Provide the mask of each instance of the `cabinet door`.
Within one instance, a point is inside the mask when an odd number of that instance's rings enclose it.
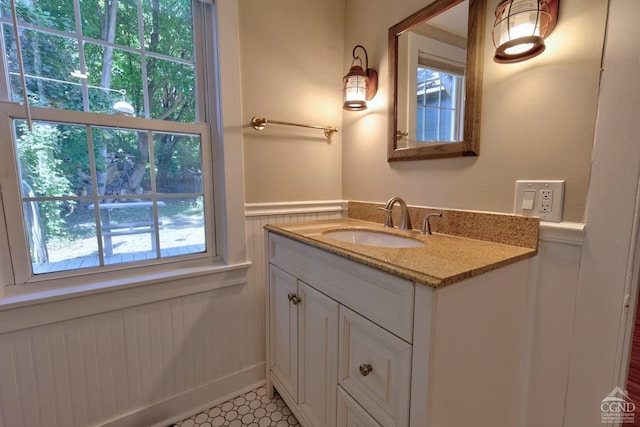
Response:
[[[297,307],[291,300],[290,296],[297,293],[297,279],[274,266],[270,266],[269,290],[270,318],[270,329],[269,333],[270,347],[270,371],[277,381],[293,398],[297,400],[298,370],[298,330]]]
[[[338,330],[339,316],[338,303],[300,281],[298,285],[299,295],[301,300],[299,304],[299,387],[298,404],[300,409],[314,427],[334,427],[336,420],[336,399],[338,372],[337,358],[338,354]]]
[[[340,387],[338,389],[338,397],[337,420],[336,427],[381,427],[363,408]]]

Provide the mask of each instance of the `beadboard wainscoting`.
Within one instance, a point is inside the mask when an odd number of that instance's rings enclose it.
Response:
[[[164,425],[185,418],[217,401],[223,401],[264,382],[264,346],[261,341],[263,322],[259,312],[263,304],[257,284],[247,280],[247,265],[238,274],[228,273],[209,274],[160,282],[134,288],[60,300],[2,311],[0,341],[0,427],[58,426],[62,427],[95,425],[118,426],[139,426]]]
[[[347,211],[347,201],[333,201],[288,202],[280,203],[254,203],[245,205],[245,215],[246,219],[245,228],[247,236],[247,254],[252,263],[252,267],[249,272],[249,279],[252,283],[256,283],[261,293],[262,303],[259,315],[264,320],[266,279],[266,244],[264,226],[269,223],[280,223],[345,218]],[[263,362],[265,358],[264,352],[265,337],[265,324],[262,322],[260,332]]]
[[[247,254],[252,265],[234,271],[168,279],[141,287],[50,302],[0,311],[0,427],[45,426],[162,426],[181,420],[263,384],[265,372],[265,329],[264,325],[265,259],[264,224],[346,217],[346,201],[292,203],[247,204],[245,217]],[[528,322],[529,328],[523,360],[523,387],[521,415],[523,426],[561,426],[566,396],[583,230],[583,224],[543,224],[541,226],[539,255],[533,259],[529,284]]]
[[[523,387],[521,415],[521,426],[526,427],[544,426],[553,427],[563,427],[566,407],[573,335],[579,280],[580,261],[584,238],[584,223],[557,223],[542,222],[540,228],[538,256],[532,259],[528,286],[527,319],[528,328],[523,361]]]

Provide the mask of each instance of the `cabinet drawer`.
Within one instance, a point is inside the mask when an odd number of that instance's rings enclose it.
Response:
[[[410,382],[412,349],[411,345],[352,311],[340,306],[340,339],[339,384],[370,414],[383,426],[408,426],[409,412]]]
[[[340,387],[338,387],[338,410],[337,427],[381,427],[360,405]]]
[[[269,232],[269,261],[342,304],[361,314],[372,321],[409,342],[412,342],[413,326],[414,283],[314,247]]]

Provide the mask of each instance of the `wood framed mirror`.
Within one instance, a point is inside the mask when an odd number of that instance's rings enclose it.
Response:
[[[388,161],[402,161],[479,155],[480,141],[480,126],[486,7],[486,0],[436,0],[390,28],[388,33],[390,82],[389,113]]]

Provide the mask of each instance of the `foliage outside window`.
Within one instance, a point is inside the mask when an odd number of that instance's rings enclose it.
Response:
[[[202,255],[215,256],[211,238],[213,214],[205,177],[213,175],[208,126],[203,123],[204,102],[209,101],[199,76],[204,75],[204,46],[198,35],[205,22],[197,15],[210,6],[184,0],[27,0],[16,2],[27,94],[35,116],[30,130],[24,116],[12,114],[12,137],[21,197],[25,239],[31,259],[32,274],[42,274],[180,257]],[[8,0],[0,0],[0,15],[2,60],[8,72],[7,80],[0,82],[11,101],[21,103],[23,99],[15,36]],[[114,107],[117,102],[127,102],[133,109],[132,117],[122,117]]]

